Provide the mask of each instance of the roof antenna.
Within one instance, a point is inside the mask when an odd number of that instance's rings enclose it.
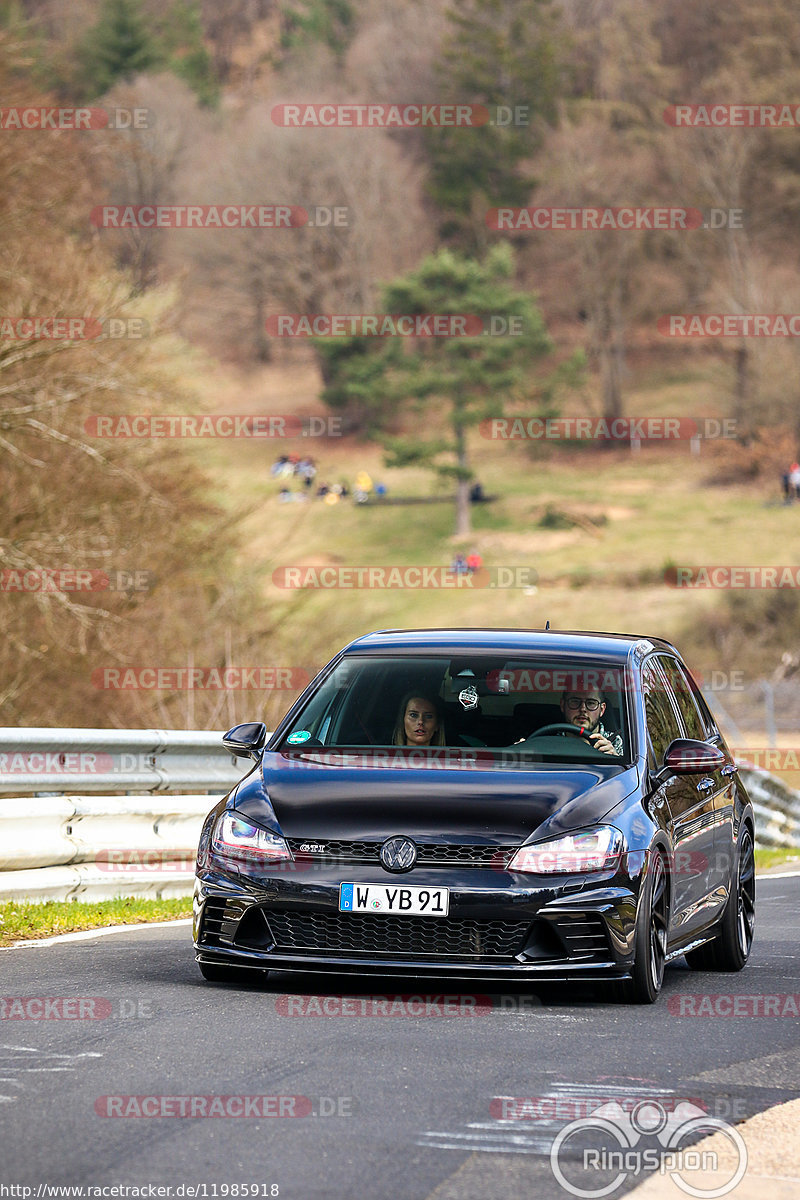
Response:
[[[545,629],[545,631],[548,631],[550,628],[550,623],[548,619],[546,622]]]

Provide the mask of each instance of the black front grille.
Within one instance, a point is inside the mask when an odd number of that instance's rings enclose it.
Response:
[[[341,953],[379,957],[448,957],[466,959],[511,959],[520,952],[530,926],[529,921],[477,920],[381,915],[307,913],[291,910],[264,910],[277,950],[294,950],[318,954]]]
[[[591,959],[606,960],[610,953],[608,939],[604,922],[600,915],[589,913],[578,913],[573,916],[561,916],[555,923],[570,956]]]
[[[486,844],[418,842],[417,866],[457,866],[505,870],[517,847],[504,847]],[[324,846],[323,850],[311,852],[302,850],[302,846],[311,844],[311,840],[287,839],[294,856],[310,862],[334,859],[343,863],[379,863],[379,853],[382,842],[335,840],[315,844]]]

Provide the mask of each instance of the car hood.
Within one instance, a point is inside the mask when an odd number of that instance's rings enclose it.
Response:
[[[263,824],[276,826],[289,839],[374,841],[401,833],[420,840],[473,841],[501,845],[519,844],[535,834],[537,840],[593,824],[639,787],[637,767],[622,769],[614,765],[534,766],[530,769],[485,769],[473,762],[469,767],[414,769],[354,764],[348,755],[318,757],[309,751],[297,756],[270,752],[264,754],[260,769],[239,787],[234,803],[237,810]]]

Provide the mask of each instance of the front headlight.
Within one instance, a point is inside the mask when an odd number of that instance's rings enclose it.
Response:
[[[218,820],[214,829],[212,840],[212,850],[218,857],[231,860],[237,865],[244,861],[261,865],[275,861],[292,859],[292,855],[286,842],[282,837],[255,825],[231,812],[225,812]]]
[[[600,826],[593,830],[563,836],[548,842],[522,847],[516,852],[507,869],[511,871],[541,874],[577,873],[615,869],[618,865],[624,848],[624,839],[620,831],[612,827]]]

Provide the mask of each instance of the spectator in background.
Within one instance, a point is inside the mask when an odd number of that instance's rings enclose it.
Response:
[[[789,479],[791,499],[800,499],[800,464],[796,461],[791,464]]]
[[[317,473],[316,467],[312,458],[307,456],[299,461],[295,469],[297,474],[302,480],[305,487],[310,490],[314,479]]]
[[[478,552],[474,549],[472,549],[466,560],[467,567],[470,574],[473,574],[480,570],[482,566],[482,558]]]
[[[357,503],[363,503],[367,501],[369,493],[372,491],[373,483],[368,473],[363,469],[358,472],[356,477],[354,486],[355,490],[354,497]]]
[[[468,573],[468,568],[467,561],[462,553],[456,553],[449,569],[458,575],[463,575]]]

